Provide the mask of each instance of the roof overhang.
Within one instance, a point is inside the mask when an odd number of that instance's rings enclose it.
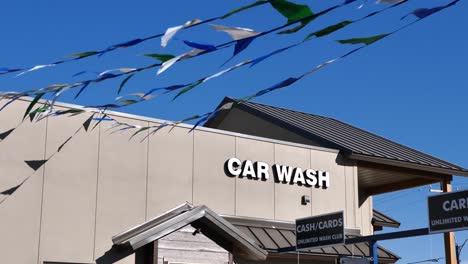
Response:
[[[401,161],[388,159],[377,157],[352,153],[354,154],[347,155],[348,158],[358,161],[364,161],[399,167],[418,170],[427,172],[443,174],[447,175],[451,175],[468,176],[468,171],[456,170],[446,168],[430,166],[414,163],[410,163],[405,161]]]
[[[374,227],[374,231],[378,231],[383,229],[383,227],[398,228],[399,228],[401,224],[400,222],[381,212],[374,209],[373,211],[372,224]]]
[[[162,238],[188,225],[191,225],[217,244],[233,254],[247,260],[265,260],[269,253],[259,247],[256,242],[220,216],[205,206],[193,206],[189,203],[185,203],[144,223],[130,229],[112,238],[114,245],[124,247],[130,247],[133,251],[149,243]]]

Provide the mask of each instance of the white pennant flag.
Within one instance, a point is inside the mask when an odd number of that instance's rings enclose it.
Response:
[[[18,77],[29,72],[30,72],[40,69],[44,68],[49,67],[55,66],[57,64],[47,64],[45,65],[38,65],[31,68],[16,75],[16,77]]]
[[[173,58],[163,63],[159,69],[158,68],[157,75],[158,75],[165,71],[166,70],[178,61],[181,60],[189,58],[197,55],[202,52],[203,52],[203,50],[195,49],[191,51],[180,55]]]
[[[168,28],[163,36],[162,35],[161,42],[161,47],[166,47],[170,39],[172,39],[177,32],[183,29],[193,25],[201,23],[202,21],[198,19],[194,19],[194,20],[187,21],[185,24],[178,26]]]
[[[248,64],[252,62],[252,60],[248,60],[240,63],[229,68],[221,71],[204,79],[203,82],[205,82],[209,80],[217,77],[221,75],[231,71],[244,65]]]
[[[255,36],[261,33],[262,32],[257,32],[251,29],[239,27],[232,27],[219,25],[215,25],[211,24],[210,26],[212,26],[215,30],[220,31],[226,32],[228,34],[234,39],[232,40],[238,40],[246,38]]]

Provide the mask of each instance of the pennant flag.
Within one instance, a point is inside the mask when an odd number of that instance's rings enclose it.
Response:
[[[289,86],[297,81],[303,77],[302,75],[301,77],[297,78],[291,77],[276,84],[266,89],[261,90],[254,94],[249,96],[244,97],[239,100],[243,101],[250,100],[257,97],[262,96],[275,90]]]
[[[314,19],[315,19],[314,15],[310,8],[306,5],[301,5],[284,0],[271,0],[270,3],[278,12],[288,19],[288,23],[292,23],[300,21],[301,25],[291,29],[280,32],[278,34],[286,34],[293,33],[298,31],[304,27]]]
[[[133,40],[132,40],[118,44],[111,46],[112,49],[119,48],[127,48],[138,44],[142,42],[144,40],[139,38],[138,38]]]
[[[0,140],[3,140],[11,134],[15,129],[16,128],[12,128],[12,129],[6,131],[2,133],[0,133]]]
[[[98,74],[98,76],[104,76],[110,73],[114,72],[127,73],[132,72],[138,70],[134,68],[118,68],[116,69],[112,69],[104,71]]]
[[[165,48],[167,45],[170,39],[172,39],[175,35],[176,33],[185,28],[201,23],[202,21],[198,19],[194,19],[194,20],[187,21],[185,24],[178,26],[172,27],[167,29],[164,35],[162,36],[161,41],[161,47]]]
[[[129,139],[130,140],[135,136],[140,133],[149,129],[151,127],[149,126],[145,127],[143,127],[138,130],[133,134],[131,136]]]
[[[73,108],[69,109],[61,111],[57,111],[56,114],[57,115],[73,114],[72,115],[72,116],[75,115],[80,114],[86,111],[87,110],[82,109]]]
[[[377,4],[384,3],[399,3],[407,0],[377,0],[376,2]]]
[[[238,27],[232,27],[219,25],[215,25],[211,24],[210,26],[214,28],[217,31],[222,31],[226,33],[231,36],[232,39],[237,41],[238,40],[253,37],[258,35],[262,33],[261,32],[257,32],[251,29]]]
[[[132,96],[137,97],[142,101],[149,100],[155,97],[156,96],[150,95],[148,95],[144,93],[131,93],[133,94],[129,94],[122,96],[120,96],[115,99],[117,101],[121,100],[123,98]]]
[[[172,100],[173,101],[180,96],[187,92],[191,90],[202,83],[203,83],[203,79],[199,80],[188,86],[179,92]]]
[[[237,27],[232,27],[217,25],[210,25],[216,30],[225,32],[231,36],[233,40],[237,41],[236,42],[234,50],[233,55],[230,59],[223,64],[223,65],[230,61],[232,58],[242,51],[248,47],[255,38],[257,36],[261,34],[261,32],[257,32],[252,30],[252,29]]]
[[[447,8],[452,6],[459,2],[461,0],[455,0],[446,5],[432,8],[422,8],[414,10],[414,11],[407,15],[401,18],[403,19],[412,14],[413,15],[420,19],[422,19],[440,11]]]
[[[0,192],[1,195],[12,195],[22,184],[22,183],[18,185],[4,191]]]
[[[361,38],[355,38],[343,40],[337,40],[339,43],[344,44],[362,44],[369,45],[382,39],[386,37],[391,34],[381,34],[383,35],[378,35],[369,37]]]
[[[118,90],[118,93],[119,95],[125,85],[135,74],[130,74],[132,75],[127,76],[121,83]]]
[[[49,160],[46,159],[44,160],[26,160],[25,163],[31,168],[35,171],[36,171]]]
[[[28,116],[36,103],[46,94],[44,93],[40,93],[35,96],[35,97],[31,102],[25,112],[23,118],[23,120]]]
[[[167,87],[159,88],[154,88],[150,90],[146,93],[145,92],[144,96],[147,96],[155,92],[160,90],[164,90],[171,91],[179,89],[184,87],[188,85],[183,84],[185,85],[175,85]]]
[[[250,66],[251,67],[252,67],[266,59],[270,57],[285,51],[289,49],[298,45],[300,44],[295,44],[284,48],[279,49],[268,54],[257,58],[253,60]]]
[[[83,123],[83,128],[84,126],[85,131],[88,131],[88,129],[94,116],[94,114]]]
[[[197,49],[196,49],[189,52],[182,54],[164,62],[161,66],[159,70],[157,72],[157,76],[166,70],[178,61],[183,59],[187,59],[188,58],[193,57],[205,51]]]
[[[82,84],[82,86],[78,92],[75,96],[74,99],[78,98],[79,95],[88,87],[91,82],[89,81],[85,82]]]
[[[306,41],[312,37],[314,36],[318,38],[321,37],[328,35],[349,25],[353,23],[353,21],[350,21],[346,20],[333,25],[329,26],[325,28],[309,34],[309,36],[308,34],[304,40],[305,41]]]
[[[209,113],[209,115],[206,115],[197,121],[192,127],[189,131],[188,133],[189,133],[196,129],[196,127],[197,127],[203,122],[209,119],[210,116],[211,118],[211,114],[216,113],[214,111],[213,113]],[[213,114],[215,115],[217,114]]]
[[[1,75],[14,72],[20,71],[22,69],[14,69],[4,68],[0,68],[0,75]]]
[[[61,150],[65,145],[66,144],[71,140],[74,135],[72,136],[71,136],[66,140],[58,147],[57,152],[60,152]]]
[[[143,54],[143,56],[145,56],[153,58],[158,60],[162,62],[163,63],[169,60],[174,58],[176,56],[169,54]]]
[[[212,75],[203,79],[203,82],[205,82],[217,77],[218,77],[226,73],[236,69],[243,66],[251,63],[252,61],[253,60],[248,60],[235,65],[229,68]]]
[[[75,57],[75,59],[80,59],[95,55],[101,53],[97,51],[90,51],[86,52],[74,53],[67,56],[71,57]]]
[[[202,50],[207,51],[211,51],[216,50],[216,47],[213,45],[202,44],[189,41],[183,41],[186,45],[193,48]]]
[[[38,65],[31,68],[16,75],[16,77],[18,77],[27,73],[37,70],[48,67],[56,66],[56,64],[47,64],[45,65]]]
[[[1,111],[9,105],[20,98],[24,96],[26,96],[26,94],[19,94],[15,96],[14,95],[11,99],[10,97],[10,101],[9,101],[0,108],[0,112]]]
[[[251,8],[257,6],[265,4],[269,2],[270,1],[263,0],[261,1],[257,1],[249,5],[245,6],[235,9],[224,15],[219,18],[224,19],[232,15],[237,13]]]
[[[40,107],[39,107],[30,113],[29,114],[30,121],[33,122],[36,117],[37,122],[38,121],[42,120],[42,119],[51,114],[54,112],[54,113],[57,112],[53,110],[50,105],[46,103],[46,104]]]

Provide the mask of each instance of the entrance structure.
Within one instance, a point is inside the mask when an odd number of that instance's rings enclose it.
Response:
[[[345,211],[345,225],[348,236],[371,236],[376,228],[399,224],[390,217],[373,212],[372,195],[438,182],[449,182],[453,175],[468,176],[467,170],[332,119],[251,103],[242,103],[210,120],[205,126],[188,133],[192,126],[183,124],[174,128],[166,127],[149,137],[143,132],[129,140],[134,131],[127,130],[112,134],[112,124],[94,121],[87,132],[74,133],[90,116],[85,114],[69,117],[49,117],[34,123],[26,121],[19,125],[30,102],[18,100],[0,112],[0,133],[16,128],[0,142],[0,192],[9,189],[28,179],[13,195],[0,198],[9,198],[0,205],[0,263],[118,263],[133,263],[141,261],[155,261],[173,263],[223,263],[234,261],[241,263],[272,263],[294,261],[297,256],[276,253],[275,249],[293,245],[293,219],[337,211]],[[369,255],[368,245],[356,244],[310,251],[300,255],[315,263],[332,263],[344,255]],[[109,111],[110,116],[122,122],[140,126],[159,125],[165,121]],[[181,216],[164,213],[186,202],[180,215],[194,217],[176,232],[159,226]],[[241,162],[242,173],[234,177],[226,171],[226,163],[234,158]],[[398,259],[396,255],[381,247],[378,261],[392,263]],[[25,161],[48,159],[42,167],[32,169]],[[261,166],[263,178],[255,178],[252,173]],[[80,107],[57,103],[57,107],[63,109]],[[330,181],[320,186],[314,183],[314,179]],[[157,227],[165,232],[144,233]],[[266,261],[261,259],[266,251]]]

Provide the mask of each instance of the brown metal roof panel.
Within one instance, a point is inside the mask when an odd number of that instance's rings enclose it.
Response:
[[[302,134],[323,140],[334,146],[340,147],[353,153],[403,162],[418,164],[425,166],[434,167],[468,173],[468,170],[461,167],[405,146],[395,142],[374,134],[350,125],[332,118],[324,117],[271,106],[249,102],[242,102],[239,106],[247,110],[252,110],[275,122],[280,122],[292,128],[296,128],[300,130]],[[228,98],[224,100],[233,100]],[[211,122],[207,122],[208,126]]]
[[[270,237],[265,231],[263,228],[251,227],[249,227],[250,231],[257,237],[259,241],[261,241],[264,246],[265,249],[276,249],[280,248],[278,246]]]
[[[278,229],[269,228],[265,228],[264,230],[275,242],[278,246],[278,247],[283,248],[292,246],[286,239],[279,231]]]

